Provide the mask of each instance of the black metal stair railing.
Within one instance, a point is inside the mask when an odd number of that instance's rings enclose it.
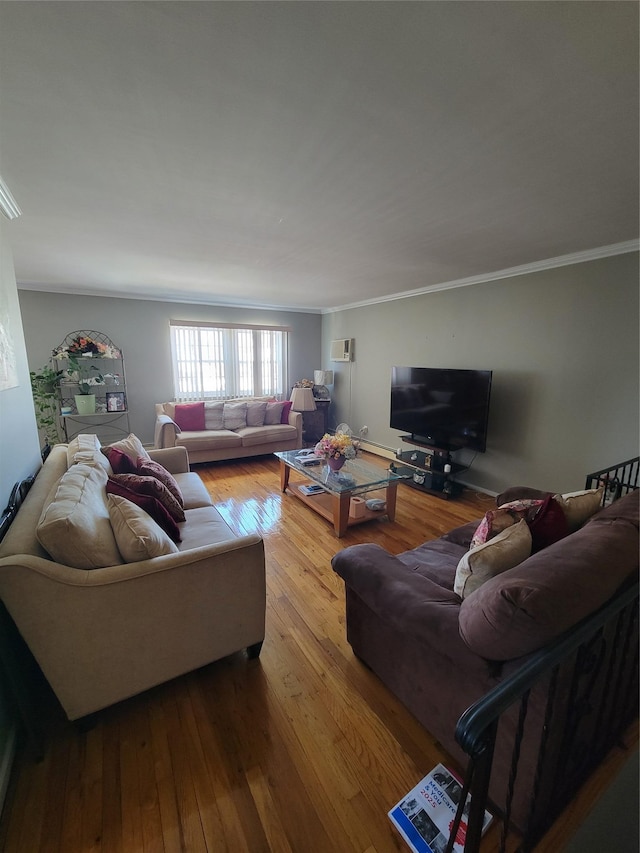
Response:
[[[479,851],[484,811],[487,807],[502,820],[500,851],[505,851],[508,837],[518,835],[520,851],[530,851],[575,794],[588,775],[619,740],[638,712],[638,581],[618,592],[606,605],[548,647],[531,657],[525,665],[468,709],[457,723],[456,740],[470,757],[459,807],[446,851],[451,853],[468,792],[472,797],[466,834],[465,853]],[[492,783],[492,766],[498,754],[503,766],[509,766],[508,781],[499,792]],[[527,817],[514,826],[510,815],[517,795]]]

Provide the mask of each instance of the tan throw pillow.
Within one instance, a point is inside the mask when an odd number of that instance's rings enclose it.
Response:
[[[149,461],[150,457],[140,441],[135,435],[131,433],[126,438],[102,447],[102,453],[108,456],[108,451],[111,449],[119,450],[131,458],[135,462],[139,457]]]
[[[603,494],[603,488],[586,490],[554,495],[554,500],[559,503],[565,515],[570,531],[573,532],[577,530],[600,508]]]
[[[251,401],[247,403],[247,426],[254,427],[263,426],[265,418],[267,403],[266,401]]]
[[[454,592],[464,599],[493,577],[514,567],[531,555],[532,539],[528,525],[524,519],[507,528],[487,542],[469,550],[464,554],[457,567],[454,584]]]
[[[210,403],[205,403],[204,409],[205,421],[205,429],[210,430],[222,430],[224,427],[223,414],[224,406],[224,402],[212,402]]]
[[[52,500],[47,503],[42,513],[36,529],[37,540],[55,561],[75,568],[90,569],[120,564],[122,560],[110,522],[106,493],[107,473],[99,464],[76,463],[62,476],[53,494]]]
[[[273,425],[280,424],[284,403],[282,402],[269,402],[267,405],[265,414],[264,425]]]
[[[224,402],[223,417],[224,429],[231,430],[236,430],[246,427],[247,411],[247,403],[232,403]]]
[[[125,498],[111,493],[108,497],[108,506],[111,523],[119,550],[126,563],[134,562],[178,552],[178,548],[156,522],[143,510]]]

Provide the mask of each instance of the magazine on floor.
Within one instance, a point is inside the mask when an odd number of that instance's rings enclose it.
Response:
[[[443,765],[439,764],[416,785],[388,814],[391,820],[415,853],[444,853],[462,792],[462,783]],[[469,794],[466,802],[460,826],[453,846],[454,853],[463,853],[466,836],[467,821],[471,799]],[[486,810],[483,825],[483,834],[492,820],[490,813]]]

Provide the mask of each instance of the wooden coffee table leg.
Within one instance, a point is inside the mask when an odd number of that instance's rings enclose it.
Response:
[[[351,492],[343,492],[338,495],[332,494],[332,503],[334,526],[337,538],[341,538],[346,532],[348,525],[349,512],[351,496]]]
[[[393,482],[388,485],[386,491],[386,513],[390,522],[395,521],[396,510],[397,482]]]
[[[281,491],[285,493],[289,482],[290,468],[281,458],[280,463],[280,473]]]

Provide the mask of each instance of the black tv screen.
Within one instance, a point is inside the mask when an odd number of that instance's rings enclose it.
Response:
[[[487,426],[492,376],[492,370],[478,370],[414,367],[392,367],[390,426],[409,434],[419,443],[450,450],[468,448],[481,452],[486,451]]]

